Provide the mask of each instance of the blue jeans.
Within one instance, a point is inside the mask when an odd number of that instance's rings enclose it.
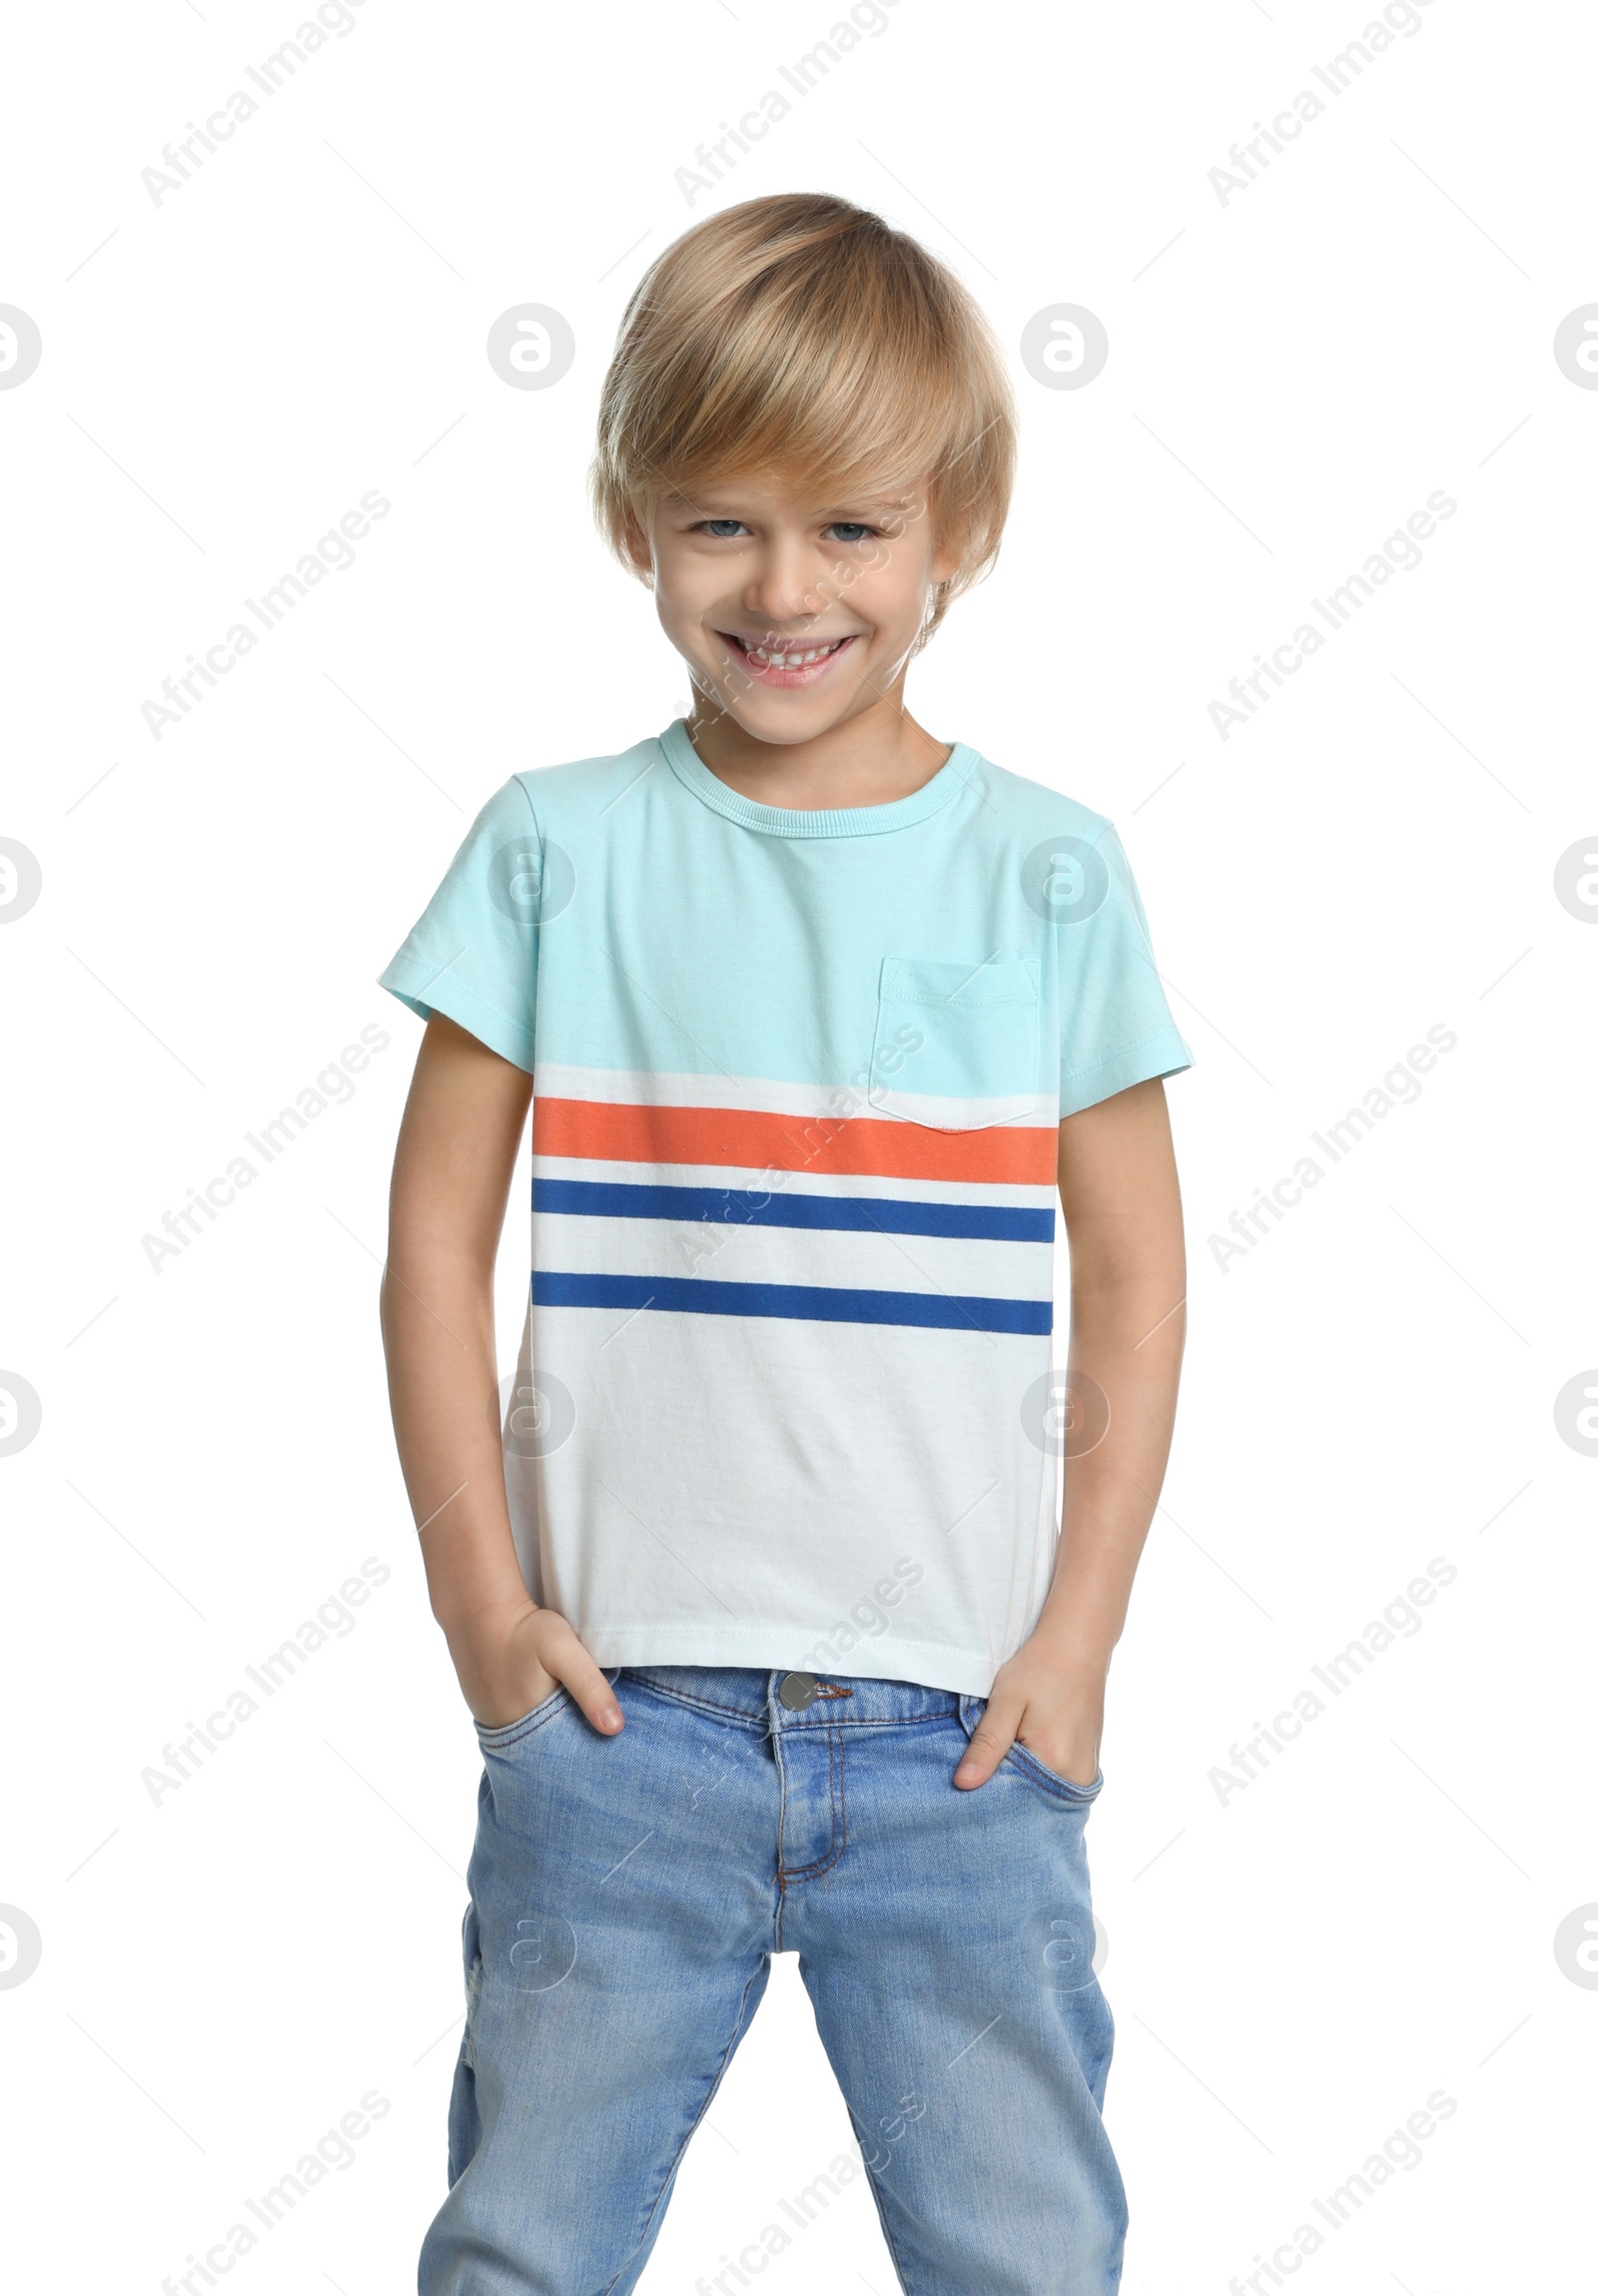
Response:
[[[562,1689],[510,1726],[477,1730],[484,1761],[463,1930],[467,2017],[449,2108],[448,2194],[423,2240],[419,2296],[624,2296],[635,2287],[659,2230],[683,2153],[762,1997],[773,1952],[793,1949],[861,2149],[808,2188],[817,2208],[864,2167],[903,2288],[913,2296],[1113,2296],[1121,2277],[1127,2203],[1101,2115],[1114,2026],[1097,1978],[1084,1830],[1095,1796],[1014,1747],[987,1786],[962,1792],[951,1779],[984,1700],[888,1680],[669,1665],[606,1669],[626,1721],[615,1739],[597,1734]],[[752,2243],[701,2287],[751,2289],[777,2250]]]

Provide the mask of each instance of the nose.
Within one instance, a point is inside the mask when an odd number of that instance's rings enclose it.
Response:
[[[817,616],[823,602],[817,586],[823,567],[816,554],[802,537],[777,534],[765,537],[756,546],[747,565],[742,600],[744,611],[774,633],[785,633]]]

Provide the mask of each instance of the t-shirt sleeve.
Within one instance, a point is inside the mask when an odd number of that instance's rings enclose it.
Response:
[[[546,860],[540,829],[525,785],[513,776],[481,807],[432,898],[378,981],[424,1020],[441,1013],[506,1060],[530,1073],[533,1069],[538,928]]]
[[[1070,909],[1062,909],[1059,922],[1061,1011],[1060,1114],[1062,1119],[1141,1082],[1175,1074],[1192,1066],[1193,1056],[1175,1024],[1156,965],[1146,913],[1115,826],[1109,824],[1091,845],[1083,845],[1071,905],[1079,914],[1069,923]]]

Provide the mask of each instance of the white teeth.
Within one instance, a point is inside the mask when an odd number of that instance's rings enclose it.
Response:
[[[844,641],[838,640],[806,651],[772,650],[752,645],[748,647],[750,658],[761,666],[803,667],[832,653]]]

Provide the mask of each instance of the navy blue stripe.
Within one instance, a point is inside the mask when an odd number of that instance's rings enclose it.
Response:
[[[1054,1238],[1054,1208],[990,1205],[643,1184],[615,1183],[535,1177],[532,1197],[534,1212],[590,1214],[615,1217],[708,1220],[720,1223],[1045,1242]]]
[[[1035,1334],[1047,1334],[1052,1328],[1052,1300],[1012,1299],[835,1287],[558,1271],[533,1270],[531,1296],[537,1306],[586,1306]]]

